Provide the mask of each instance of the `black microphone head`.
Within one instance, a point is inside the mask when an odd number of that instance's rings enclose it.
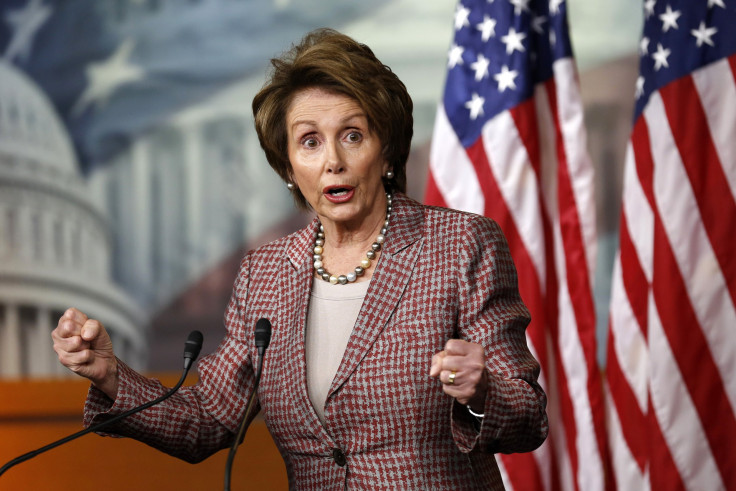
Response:
[[[203,336],[201,332],[197,330],[190,333],[185,343],[184,355],[185,363],[188,359],[190,364],[197,358],[200,352],[203,342]]]
[[[267,348],[270,342],[272,326],[269,320],[265,318],[260,318],[257,322],[255,328],[255,344],[259,351],[264,350]]]

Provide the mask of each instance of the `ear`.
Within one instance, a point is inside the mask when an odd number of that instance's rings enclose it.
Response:
[[[286,182],[295,182],[294,179],[293,169],[290,162],[287,161],[286,164],[285,174],[286,178]]]

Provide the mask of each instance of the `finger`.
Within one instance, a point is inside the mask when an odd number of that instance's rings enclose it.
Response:
[[[484,360],[473,356],[454,356],[450,357],[448,356],[443,361],[442,370],[454,370],[465,373],[480,373],[485,369]]]
[[[435,377],[439,376],[442,369],[442,361],[445,356],[445,352],[442,351],[437,353],[432,357],[432,361],[430,371],[430,377]]]
[[[63,318],[67,318],[82,324],[88,320],[88,317],[83,313],[77,309],[72,307],[66,310],[62,317]]]
[[[89,348],[89,343],[83,340],[80,335],[63,338],[57,343],[64,351],[71,352],[77,352]]]
[[[101,333],[104,329],[102,325],[98,320],[90,319],[85,322],[81,329],[81,335],[82,339],[89,342],[93,341],[98,338]]]
[[[448,355],[461,356],[467,354],[470,343],[466,341],[459,339],[451,339],[446,342],[445,349]]]
[[[463,358],[479,361],[483,363],[485,359],[485,351],[482,345],[457,339],[452,339],[447,342],[446,349],[445,351],[448,353],[448,357]]]
[[[90,343],[85,341],[79,336],[70,336],[72,337],[58,338],[54,337],[54,341],[53,348],[60,357],[64,353],[75,353],[90,349]]]
[[[465,342],[461,340],[457,339],[449,339],[445,345],[445,351],[451,356],[459,356],[464,354],[463,346]]]
[[[466,360],[464,356],[450,355],[446,355],[442,360],[441,370],[445,370],[450,371],[454,370],[458,371],[464,368]]]
[[[71,369],[83,367],[88,365],[94,360],[94,354],[92,350],[88,349],[83,349],[83,350],[67,352],[66,350],[58,354],[59,361],[65,366],[69,367]]]
[[[82,324],[70,318],[66,317],[62,317],[59,322],[56,329],[51,334],[56,338],[62,339],[80,335],[81,333]]]
[[[452,386],[458,384],[458,378],[460,375],[458,371],[445,369],[441,371],[440,379],[444,385],[448,386]]]
[[[446,395],[456,399],[462,404],[466,404],[466,401],[470,400],[473,393],[472,388],[468,386],[468,382],[465,378],[465,374],[461,372],[455,372],[454,378],[452,374],[454,371],[443,371],[440,379],[442,382],[442,390]]]

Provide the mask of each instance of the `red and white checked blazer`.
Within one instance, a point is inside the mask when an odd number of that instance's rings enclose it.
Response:
[[[268,427],[285,462],[291,488],[306,489],[503,489],[493,452],[529,452],[540,445],[547,434],[546,397],[537,382],[539,366],[528,349],[524,332],[530,318],[519,297],[515,270],[502,232],[494,221],[468,213],[423,206],[400,194],[396,195],[387,238],[341,364],[334,379],[325,406],[325,427],[321,424],[308,398],[305,368],[305,328],[312,277],[312,244],[316,221],[304,229],[249,253],[244,257],[225,316],[226,335],[217,351],[199,362],[200,383],[182,389],[169,400],[119,424],[110,432],[131,437],[189,461],[199,461],[230,444],[253,386],[256,355],[252,332],[259,317],[269,318],[273,329],[257,397]],[[465,408],[443,393],[440,381],[428,377],[432,356],[442,350],[447,340],[455,336],[484,345],[490,382],[480,431]],[[166,389],[121,364],[119,394],[114,404],[97,390],[92,388],[85,407],[85,423],[90,424],[159,396]]]

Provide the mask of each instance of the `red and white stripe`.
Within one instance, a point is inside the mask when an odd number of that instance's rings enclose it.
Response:
[[[736,229],[736,55],[705,67],[671,83],[652,95],[634,126],[626,159],[619,251],[614,272],[609,329],[607,380],[610,448],[615,479],[620,489],[736,489],[736,296],[736,255],[733,251]]]
[[[527,332],[530,347],[542,366],[541,381],[549,397],[550,437],[540,449],[530,454],[501,455],[498,459],[507,488],[520,490],[549,489],[595,490],[605,488],[606,450],[601,380],[596,361],[595,316],[592,291],[596,242],[593,169],[587,154],[582,109],[574,64],[570,58],[555,62],[553,79],[537,86],[533,97],[488,121],[479,140],[465,149],[455,135],[442,106],[438,111],[430,158],[430,171],[426,202],[483,214],[497,220],[506,235],[518,273],[521,295],[533,317]]]

